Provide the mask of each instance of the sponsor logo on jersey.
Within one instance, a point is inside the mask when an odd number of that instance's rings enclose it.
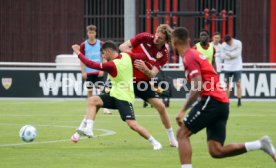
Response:
[[[164,55],[160,52],[159,51],[156,55],[157,60],[158,59],[162,57]]]

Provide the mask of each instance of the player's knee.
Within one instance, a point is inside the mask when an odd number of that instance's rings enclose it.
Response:
[[[209,145],[209,154],[210,154],[212,158],[216,158],[216,159],[224,157],[223,156],[222,148],[217,146],[214,146],[210,147]]]
[[[94,96],[88,98],[88,104],[91,106],[99,106],[100,104],[99,99],[98,101],[97,97],[92,97]]]
[[[161,101],[159,101],[155,103],[155,107],[160,114],[165,114],[166,112],[166,108],[163,102]]]
[[[189,138],[189,132],[187,128],[185,127],[180,127],[177,132],[177,138],[178,140],[185,139]]]
[[[127,122],[127,123],[129,127],[130,128],[135,131],[139,130],[137,129],[139,128],[137,123],[135,122]]]

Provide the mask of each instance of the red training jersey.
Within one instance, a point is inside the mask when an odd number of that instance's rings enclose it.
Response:
[[[169,58],[169,54],[168,50],[165,45],[159,49],[159,48],[156,47],[153,41],[154,41],[154,35],[153,35],[149,33],[142,33],[138,34],[131,39],[130,40],[132,47],[132,52],[135,53],[142,53],[146,55],[148,59],[148,61],[145,61],[146,64],[149,69],[152,69],[154,66],[160,70],[161,67],[165,64],[166,64]],[[139,81],[150,81],[151,79],[142,72],[137,69],[138,68],[133,67],[134,75],[134,80]]]
[[[117,68],[114,62],[112,61],[110,61],[102,63],[98,63],[88,59],[80,52],[80,54],[78,56],[79,59],[87,66],[91,68],[107,72],[108,73],[113,77],[116,77],[117,75]],[[148,60],[147,59],[144,55],[144,54],[127,53],[130,57],[132,61],[132,65],[136,59]],[[115,59],[121,59],[123,55],[119,54],[118,55]]]
[[[229,100],[225,90],[222,87],[219,81],[219,77],[217,73],[215,71],[212,65],[209,63],[207,58],[197,50],[191,48],[186,51],[182,57],[184,67],[184,71],[186,75],[188,82],[191,82],[191,79],[196,76],[200,75],[202,77],[201,92],[200,97],[206,96],[210,96],[216,100],[220,102],[227,103],[229,102]]]

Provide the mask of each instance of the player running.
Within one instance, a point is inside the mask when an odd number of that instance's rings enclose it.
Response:
[[[226,125],[229,113],[229,101],[226,93],[220,85],[218,76],[214,69],[205,56],[196,50],[190,48],[190,42],[189,33],[186,28],[181,27],[175,29],[172,34],[172,41],[173,47],[183,59],[183,64],[188,81],[193,85],[190,91],[189,97],[183,107],[177,115],[176,120],[180,127],[177,134],[179,146],[179,155],[181,163],[181,168],[192,168],[192,149],[190,141],[190,136],[205,128],[206,128],[209,153],[214,158],[223,158],[238,155],[255,150],[262,150],[272,157],[275,162],[276,160],[276,156],[275,149],[269,137],[265,136],[259,140],[244,143],[224,145],[226,134]],[[189,107],[196,101],[199,96],[201,100],[194,105],[183,121],[183,119]]]
[[[132,61],[135,59],[148,59],[142,55],[141,56],[130,53],[124,53],[118,54],[116,45],[111,41],[107,41],[102,45],[102,49],[103,57],[109,62],[103,63],[98,63],[87,59],[83,55],[79,50],[79,45],[73,45],[72,47],[74,51],[78,56],[81,61],[87,66],[96,69],[108,72],[112,85],[112,87],[109,94],[104,94],[97,96],[90,97],[88,100],[88,110],[86,116],[86,126],[78,128],[77,131],[71,138],[72,142],[77,142],[79,139],[79,134],[84,135],[88,137],[93,137],[93,132],[94,122],[98,111],[101,107],[112,109],[118,109],[122,120],[126,122],[130,128],[138,133],[152,144],[154,150],[158,150],[162,148],[161,144],[156,140],[152,137],[148,130],[139,125],[135,118],[133,107],[133,103],[135,99],[134,95],[133,86],[133,72]]]
[[[167,63],[169,56],[168,50],[165,45],[166,43],[170,43],[170,38],[172,30],[169,25],[165,24],[161,24],[157,29],[155,35],[148,33],[142,33],[138,34],[134,37],[124,43],[120,45],[119,49],[123,52],[127,52],[140,53],[145,55],[148,59],[147,61],[143,60],[137,60],[134,62],[134,66],[133,70],[135,83],[134,84],[134,90],[135,96],[139,97],[145,101],[149,102],[159,113],[161,119],[163,124],[166,129],[170,143],[170,146],[177,147],[178,145],[177,141],[176,141],[170,120],[164,104],[158,97],[158,95],[152,88],[150,84],[150,80],[157,75],[163,65]],[[140,86],[141,89],[137,88]]]

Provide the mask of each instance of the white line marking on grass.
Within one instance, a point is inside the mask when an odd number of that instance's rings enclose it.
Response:
[[[45,141],[37,142],[25,143],[27,142],[23,143],[9,144],[0,144],[0,147],[4,147],[17,146],[37,144],[45,144],[54,143],[70,141],[70,138],[66,139],[57,140]],[[92,138],[94,138],[108,136],[116,134],[116,132],[111,130],[101,129],[93,129],[95,130],[102,131],[103,133]],[[37,124],[34,126],[39,127],[51,127],[68,128],[76,128],[76,126],[70,126],[54,125],[41,125]],[[21,124],[12,124],[4,123],[0,123],[0,125],[23,125]],[[81,137],[81,139],[88,139],[90,138],[85,137]]]
[[[270,115],[260,113],[258,114],[244,114],[232,112],[229,113],[231,113],[230,116],[233,117],[265,117],[269,116],[272,117],[276,117],[276,114],[268,114]],[[6,114],[8,115],[2,114],[4,115],[0,115],[0,117],[46,117],[57,116],[56,114],[50,115],[46,115],[40,114],[42,115],[23,114]],[[139,114],[134,116],[139,117],[157,117],[160,115],[158,114],[140,115]],[[101,117],[120,117],[120,115],[119,114],[105,115],[102,114]],[[67,116],[81,117],[79,116],[83,117],[83,115],[75,115],[71,114],[73,115],[57,115],[60,116],[69,117]],[[173,114],[169,114],[169,116],[176,116]],[[60,121],[63,122],[68,122],[66,121]],[[0,124],[1,126],[1,122]]]

